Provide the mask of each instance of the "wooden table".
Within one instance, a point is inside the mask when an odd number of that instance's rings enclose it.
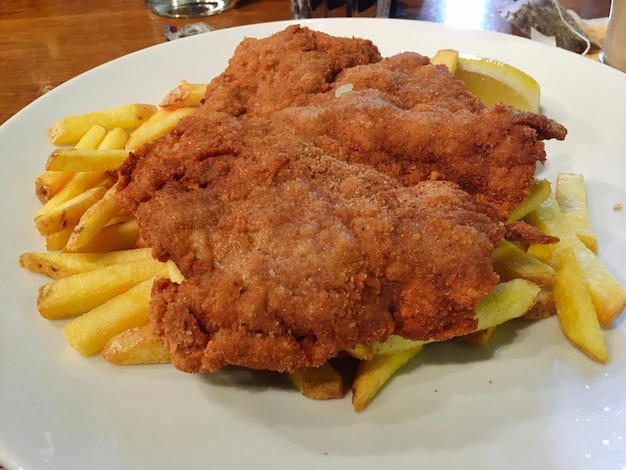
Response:
[[[174,20],[156,16],[147,9],[142,0],[12,0],[3,4],[0,15],[0,124],[35,99],[71,78],[89,69],[128,53],[165,41],[165,25],[181,26],[194,21],[202,21],[217,28],[223,28],[262,22],[291,19],[289,0],[240,0],[236,8],[218,15],[194,20]],[[513,32],[511,27],[497,12],[512,0],[402,0],[411,7],[404,9],[404,17],[509,33]],[[562,6],[574,9],[583,19],[608,16],[610,0],[561,0]],[[472,15],[457,15],[461,8],[466,9],[472,4]]]

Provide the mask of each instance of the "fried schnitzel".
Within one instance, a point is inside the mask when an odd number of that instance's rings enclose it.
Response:
[[[361,342],[384,341],[392,332],[414,340],[445,339],[475,330],[474,306],[498,283],[490,255],[505,233],[504,217],[526,194],[533,179],[536,162],[545,159],[542,138],[564,138],[565,129],[550,119],[500,106],[487,110],[443,67],[434,66],[418,54],[403,54],[384,60],[369,41],[335,38],[295,26],[262,40],[244,39],[225,72],[209,85],[204,103],[195,116],[182,120],[173,132],[134,151],[120,170],[117,200],[136,217],[143,239],[159,260],[173,260],[186,278],[180,285],[161,278],[153,286],[150,315],[158,337],[169,348],[174,365],[183,371],[214,371],[228,364],[282,371],[318,365]]]

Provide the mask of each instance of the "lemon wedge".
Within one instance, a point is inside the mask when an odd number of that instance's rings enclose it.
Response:
[[[538,113],[540,108],[540,87],[536,80],[524,72],[508,64],[495,60],[481,57],[465,56],[459,56],[454,75],[464,82],[468,91],[475,95],[485,106],[492,106],[498,103],[503,103],[522,110]]]

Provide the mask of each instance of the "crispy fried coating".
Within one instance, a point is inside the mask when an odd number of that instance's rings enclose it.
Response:
[[[448,182],[428,182],[408,187],[366,165],[349,164],[333,158],[296,138],[288,139],[266,119],[237,120],[229,116],[212,114],[212,119],[189,119],[164,140],[144,148],[134,155],[134,180],[121,195],[140,202],[134,210],[143,236],[159,259],[173,259],[187,279],[180,285],[161,279],[153,289],[152,314],[157,333],[166,340],[176,366],[184,370],[215,370],[227,364],[281,370],[318,365],[358,342],[382,341],[393,332],[416,339],[451,337],[475,329],[473,307],[498,281],[491,267],[490,253],[504,232],[504,226],[483,213],[469,195]],[[152,159],[157,151],[159,159],[157,168]]]
[[[159,260],[174,260],[186,278],[180,285],[160,279],[152,289],[151,316],[158,337],[169,348],[174,365],[184,371],[213,371],[229,364],[282,371],[320,364],[358,343],[381,341],[393,333],[412,339],[445,339],[475,330],[474,307],[499,281],[491,265],[491,252],[504,234],[506,213],[528,193],[537,163],[545,160],[542,138],[564,138],[565,129],[550,119],[500,106],[487,110],[443,67],[431,65],[425,57],[410,52],[384,60],[369,41],[335,38],[295,26],[264,40],[244,40],[226,71],[211,83],[198,114],[182,121],[174,131],[134,152],[120,170],[117,200],[137,218],[142,237]]]

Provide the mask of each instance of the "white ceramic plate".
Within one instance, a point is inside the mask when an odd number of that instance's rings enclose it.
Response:
[[[483,349],[433,344],[396,377],[361,415],[354,414],[349,399],[323,402],[308,401],[272,375],[240,371],[207,375],[187,375],[168,366],[115,367],[97,358],[83,359],[64,342],[59,323],[42,320],[36,310],[36,290],[46,279],[17,268],[17,256],[24,251],[44,249],[31,218],[39,205],[33,194],[33,181],[40,172],[51,149],[46,140],[46,127],[59,117],[131,102],[157,103],[181,79],[207,81],[222,70],[237,43],[245,36],[262,37],[286,27],[286,23],[272,23],[224,30],[156,46],[119,59],[69,81],[25,108],[0,128],[2,237],[0,245],[2,311],[0,315],[0,462],[11,468],[37,469],[242,468],[421,468],[624,468],[626,464],[626,324],[621,319],[605,333],[612,361],[606,367],[591,361],[565,341],[555,318],[533,324],[517,323],[499,329],[492,343]],[[509,62],[533,75],[541,83],[543,111],[570,129],[565,143],[548,142],[549,162],[540,173],[551,179],[559,171],[581,172],[586,176],[593,223],[598,233],[601,256],[622,283],[626,284],[626,210],[614,211],[615,203],[626,203],[626,75],[570,53],[516,37],[485,32],[450,29],[440,25],[398,20],[316,20],[309,26],[337,35],[371,37],[385,55],[409,49],[432,55],[439,48],[452,48]]]

